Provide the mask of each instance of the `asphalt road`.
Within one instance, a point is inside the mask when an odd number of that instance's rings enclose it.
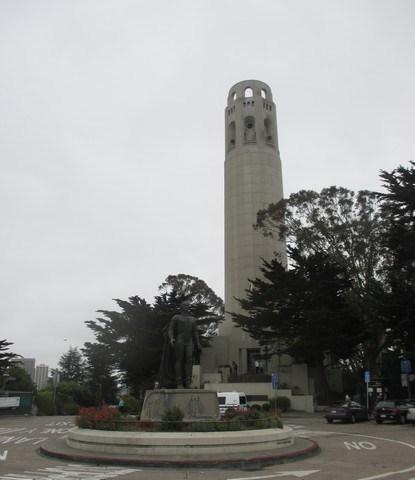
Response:
[[[321,452],[317,455],[287,463],[256,469],[171,469],[110,467],[71,463],[41,456],[38,452],[39,447],[45,440],[63,438],[73,425],[73,417],[0,417],[0,480],[103,480],[107,479],[132,480],[258,480],[285,478],[289,479],[304,478],[311,480],[375,480],[380,479],[403,480],[415,480],[415,425],[399,425],[388,423],[377,425],[373,421],[354,424],[327,424],[321,415],[291,414],[284,417],[284,423],[294,429],[296,436],[314,439],[320,444]]]

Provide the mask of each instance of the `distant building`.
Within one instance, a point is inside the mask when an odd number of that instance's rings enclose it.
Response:
[[[49,371],[49,366],[47,365],[41,364],[35,367],[35,377],[34,381],[38,389],[40,389],[46,386],[48,381]]]
[[[31,378],[31,379],[34,383],[35,379],[35,362],[36,362],[34,358],[21,358],[16,361],[16,365],[21,367],[28,373]]]

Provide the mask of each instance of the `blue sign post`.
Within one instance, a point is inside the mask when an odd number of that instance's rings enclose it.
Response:
[[[400,363],[401,369],[401,380],[402,386],[406,386],[408,390],[408,397],[411,398],[411,390],[409,378],[409,374],[412,372],[412,368],[411,361],[406,359],[402,359]]]
[[[402,359],[400,363],[401,367],[401,373],[403,374],[407,374],[411,373],[412,369],[411,365],[411,361],[409,360]]]
[[[272,373],[271,378],[272,388],[273,390],[277,390],[278,388],[278,374],[276,373]]]
[[[371,376],[369,370],[366,370],[364,373],[364,377],[366,385],[366,405],[368,411],[369,409],[369,384]]]

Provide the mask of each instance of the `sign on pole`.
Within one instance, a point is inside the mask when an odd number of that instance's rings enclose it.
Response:
[[[412,368],[411,367],[411,361],[409,360],[404,359],[400,361],[401,367],[401,373],[403,374],[407,374],[411,373]]]
[[[366,407],[368,411],[369,409],[369,384],[371,375],[369,370],[366,370],[364,373],[364,377],[366,385]]]
[[[273,390],[277,390],[278,388],[278,374],[276,373],[272,373],[271,378],[272,388]]]

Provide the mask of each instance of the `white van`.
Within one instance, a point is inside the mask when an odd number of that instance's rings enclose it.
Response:
[[[247,409],[247,398],[245,392],[240,392],[232,391],[230,392],[217,392],[219,407],[220,414],[224,414],[228,408],[232,408]]]

